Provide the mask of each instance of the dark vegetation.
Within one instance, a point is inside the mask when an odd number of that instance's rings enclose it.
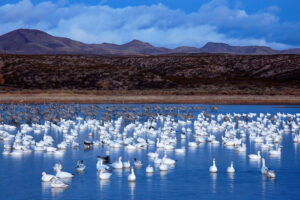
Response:
[[[261,94],[300,95],[300,55],[240,55],[218,54],[193,54],[189,55],[141,56],[94,56],[72,55],[0,55],[0,92],[19,92],[50,91],[57,90],[78,93],[109,94],[185,94],[189,95],[200,94]]]

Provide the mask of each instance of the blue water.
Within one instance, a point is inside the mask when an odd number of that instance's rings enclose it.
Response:
[[[266,164],[277,172],[276,179],[269,179],[260,173],[260,163],[256,161],[249,161],[247,155],[261,149],[246,138],[247,153],[238,153],[233,149],[221,145],[202,144],[193,149],[187,147],[188,140],[178,140],[178,146],[186,145],[186,153],[182,155],[176,154],[172,151],[167,153],[168,157],[176,159],[176,165],[166,173],[161,173],[157,167],[153,175],[146,175],[145,170],[148,163],[154,163],[148,160],[147,153],[156,151],[154,146],[144,150],[137,150],[133,152],[127,152],[124,148],[114,149],[104,147],[95,147],[89,151],[85,151],[82,145],[83,140],[89,138],[86,133],[78,138],[81,146],[77,151],[69,147],[62,157],[56,157],[52,154],[40,152],[35,152],[18,157],[0,155],[0,199],[122,199],[174,199],[242,199],[246,200],[261,199],[300,199],[300,144],[293,144],[291,133],[285,133],[281,144],[283,148],[281,157],[270,157],[267,151],[261,154],[266,160]],[[130,183],[126,180],[130,171],[124,170],[112,170],[113,175],[109,181],[100,181],[96,171],[96,156],[104,154],[109,149],[112,160],[116,160],[121,155],[126,160],[136,157],[144,163],[140,169],[135,169],[137,179],[135,183]],[[278,112],[285,113],[300,113],[300,107],[294,106],[245,106],[228,105],[219,107],[219,111],[212,113],[216,115],[220,113],[269,113],[274,114]],[[75,174],[72,180],[68,181],[69,185],[68,189],[53,189],[47,184],[41,182],[41,175],[43,171],[54,175],[53,167],[61,159],[64,170]],[[76,172],[75,168],[77,160],[83,160],[87,166],[86,170],[81,174]],[[218,174],[210,174],[208,170],[214,157],[218,168]],[[233,176],[226,173],[226,169],[230,164],[233,160],[236,172]],[[58,144],[62,139],[61,134],[50,133]],[[3,152],[3,142],[0,141],[0,152]],[[220,141],[222,133],[218,133],[216,138]],[[175,105],[160,105],[166,107]],[[201,111],[196,111],[195,116]],[[162,150],[159,155],[164,155]],[[41,139],[40,135],[35,137]],[[131,105],[135,106],[140,107],[140,105]]]

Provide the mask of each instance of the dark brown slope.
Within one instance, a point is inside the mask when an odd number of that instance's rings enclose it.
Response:
[[[4,55],[0,56],[0,91],[42,90],[46,92],[49,90],[62,90],[72,92],[85,91],[93,91],[99,94],[112,93],[118,94],[125,93],[138,93],[162,94],[167,91],[170,94],[253,94],[300,95],[300,55],[253,55],[201,54],[199,55],[184,55],[176,56],[172,55],[162,56],[113,56],[47,55]]]
[[[151,44],[136,40],[130,42],[122,45],[111,44],[107,43],[99,44],[88,44],[61,37],[55,37],[39,30],[23,29],[19,29],[0,36],[0,53],[13,54],[61,54],[108,55],[151,55],[174,54],[201,53],[224,53],[235,54],[258,55],[283,54],[300,54],[300,49],[292,49],[280,51],[271,49],[271,48],[263,46],[232,46],[222,43],[214,43],[210,42],[201,48],[189,47],[184,46],[173,49],[170,49],[162,47],[155,47]]]

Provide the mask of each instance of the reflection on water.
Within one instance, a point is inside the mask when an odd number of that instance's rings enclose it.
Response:
[[[108,188],[110,183],[110,180],[105,180],[99,179],[99,184],[101,193],[103,190],[103,188]]]
[[[230,192],[234,192],[234,181],[235,173],[227,173],[228,175],[229,189]]]
[[[217,173],[210,173],[211,181],[211,189],[212,193],[216,193],[216,189],[217,185],[216,180],[217,182]]]
[[[168,171],[160,171],[160,175],[162,179],[163,178],[168,174]]]
[[[42,191],[43,193],[47,193],[47,190],[48,192],[51,187],[51,182],[42,182]]]
[[[123,170],[121,169],[114,169],[113,172],[115,176],[116,174],[116,177],[122,177]]]
[[[259,159],[257,160],[253,159],[249,159],[249,166],[253,167],[254,168],[260,168],[261,166],[261,160]]]
[[[51,195],[53,198],[60,194],[64,192],[67,188],[51,188]]]
[[[135,191],[136,182],[129,182],[128,184],[130,191],[131,199],[134,199]]]

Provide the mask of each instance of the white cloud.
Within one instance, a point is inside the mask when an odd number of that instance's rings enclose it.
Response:
[[[285,48],[289,46],[273,40],[267,31],[277,25],[279,20],[274,11],[275,7],[252,14],[240,9],[232,9],[227,6],[225,0],[214,0],[201,6],[197,12],[188,14],[180,10],[172,10],[161,4],[149,6],[142,6],[118,8],[112,8],[101,3],[93,6],[76,4],[72,4],[68,1],[61,0],[57,4],[50,2],[45,2],[35,5],[29,0],[23,0],[15,4],[8,4],[0,7],[0,34],[19,28],[28,28],[39,29],[58,36],[62,36],[88,43],[98,43],[107,42],[120,44],[125,43],[133,39],[138,39],[159,46],[174,47],[182,45],[197,46],[199,47],[210,41],[217,42],[222,42],[237,45],[268,45],[277,48]]]

